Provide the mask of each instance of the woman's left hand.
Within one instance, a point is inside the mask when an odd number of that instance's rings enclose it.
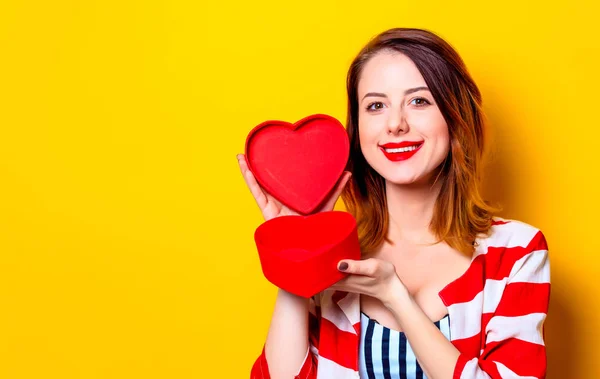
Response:
[[[394,295],[399,290],[404,290],[405,288],[397,274],[394,265],[390,262],[376,258],[371,258],[363,260],[342,260],[338,265],[338,270],[350,274],[329,288],[331,289],[348,292],[363,294],[379,299],[384,305],[389,306]]]

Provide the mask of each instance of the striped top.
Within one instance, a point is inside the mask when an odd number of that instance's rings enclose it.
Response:
[[[380,324],[374,319],[369,318],[365,313],[361,312],[361,338],[359,348],[359,373],[361,378],[368,379],[427,379],[418,362],[404,333],[399,331],[388,328]],[[450,329],[449,316],[448,315],[434,323],[446,338],[450,340]]]
[[[460,353],[452,379],[540,379],[545,378],[547,365],[544,338],[544,324],[548,310],[550,291],[550,267],[547,244],[543,233],[534,227],[518,221],[495,218],[488,236],[477,237],[471,264],[462,276],[450,283],[438,295],[447,308],[450,319],[450,341]],[[358,363],[361,326],[360,295],[327,289],[310,298],[309,347],[303,364],[295,379],[360,379]],[[251,369],[251,379],[270,379],[264,348]]]

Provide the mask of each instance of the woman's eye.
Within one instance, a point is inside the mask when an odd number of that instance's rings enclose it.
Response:
[[[367,107],[367,110],[370,111],[378,110],[383,108],[384,106],[385,105],[381,102],[372,102],[374,103],[370,103]]]
[[[414,104],[417,106],[423,106],[430,103],[427,99],[418,97],[420,98],[416,98],[411,101],[411,105],[413,102],[417,102]]]

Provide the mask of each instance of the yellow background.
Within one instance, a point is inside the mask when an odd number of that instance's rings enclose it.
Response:
[[[598,94],[600,58],[596,15],[589,2],[568,2],[558,7],[545,2],[531,2],[363,1],[247,2],[149,1],[56,1],[0,1],[0,326],[0,378],[246,378],[266,335],[275,289],[262,276],[252,237],[262,219],[238,172],[235,154],[242,151],[246,132],[266,118],[293,121],[312,113],[327,113],[345,121],[345,73],[352,58],[371,36],[394,26],[426,27],[440,34],[458,49],[482,90],[494,135],[495,149],[486,184],[488,196],[505,204],[503,216],[528,222],[545,231],[551,250],[553,292],[547,330],[550,379],[598,378],[600,294],[598,215],[600,211]]]

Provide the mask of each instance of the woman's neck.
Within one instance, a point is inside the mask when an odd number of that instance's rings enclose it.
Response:
[[[386,181],[386,197],[389,216],[388,237],[395,242],[407,242],[417,244],[427,244],[436,242],[436,238],[430,229],[430,225],[433,215],[435,205],[441,186],[441,180],[434,184],[428,183],[405,185],[398,185]]]

